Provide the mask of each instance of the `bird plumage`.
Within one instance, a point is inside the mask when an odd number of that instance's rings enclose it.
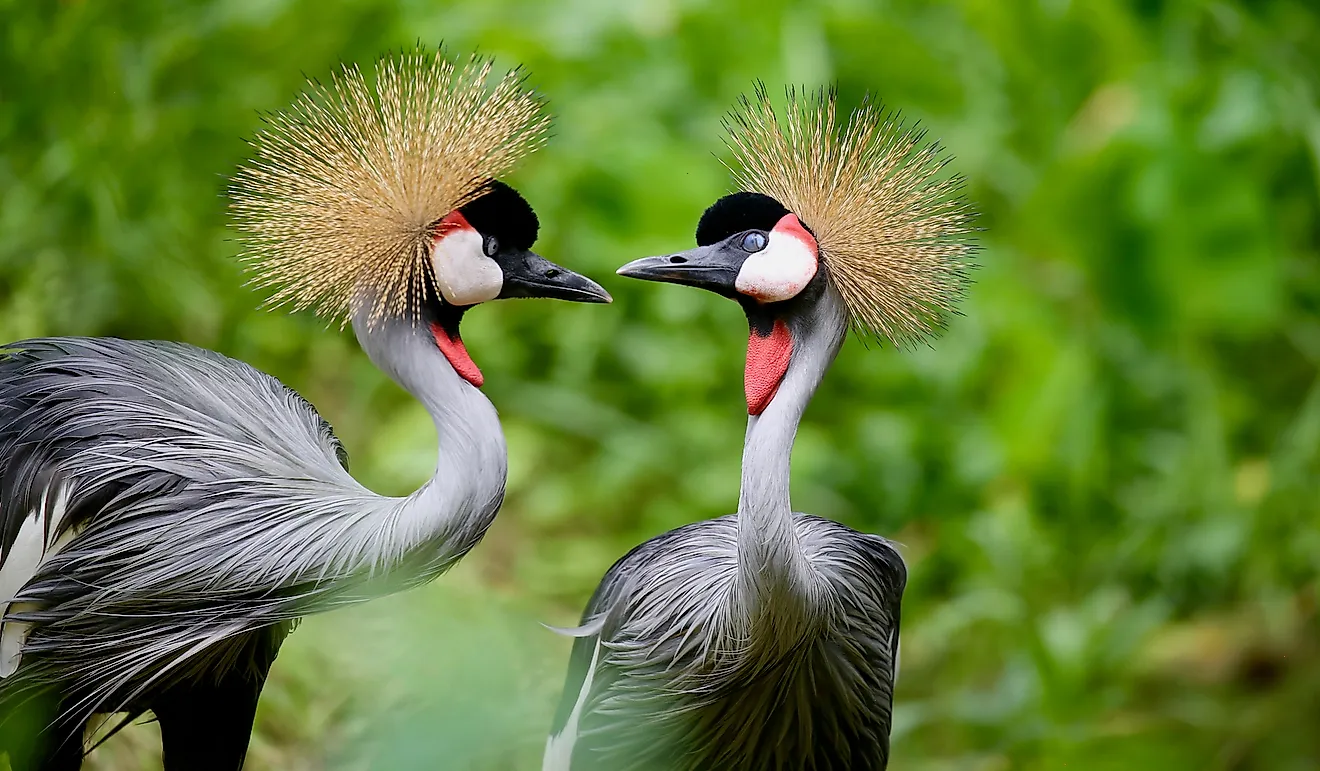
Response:
[[[543,766],[546,771],[680,771],[778,769],[829,771],[883,769],[888,761],[888,736],[905,568],[897,550],[885,539],[791,510],[788,497],[791,447],[802,414],[847,333],[846,309],[835,289],[818,279],[794,302],[796,311],[787,317],[794,343],[791,362],[766,411],[749,417],[738,514],[691,524],[653,538],[616,563],[606,575],[586,611]],[[583,693],[585,661],[600,644],[588,691]],[[579,697],[585,702],[572,735],[567,707]],[[552,751],[571,759],[560,766]]]
[[[307,402],[272,377],[220,354],[177,343],[50,337],[12,344],[0,356],[0,522],[5,538],[2,566],[9,564],[18,529],[33,521],[63,542],[12,598],[5,625],[31,626],[23,650],[22,684],[57,682],[78,694],[85,711],[122,708],[155,680],[232,667],[230,643],[246,633],[398,588],[374,579],[391,574],[407,585],[426,580],[444,569],[479,539],[500,501],[503,480],[497,422],[485,468],[462,469],[486,479],[465,507],[481,513],[464,520],[461,531],[424,532],[413,523],[430,487],[407,498],[378,497],[347,474],[343,451],[327,424]],[[63,501],[61,521],[53,522],[52,496]],[[5,695],[19,693],[18,683],[5,683]]]
[[[299,617],[425,583],[479,543],[502,503],[508,458],[497,412],[478,389],[484,380],[461,340],[460,323],[468,308],[486,300],[527,296],[609,303],[600,286],[531,252],[539,224],[529,204],[496,177],[540,144],[545,126],[540,103],[516,72],[488,85],[490,62],[476,58],[461,68],[420,51],[380,62],[374,88],[353,68],[274,118],[255,143],[258,159],[238,173],[234,209],[257,282],[278,287],[274,298],[347,320],[371,361],[422,403],[435,425],[440,444],[433,476],[408,497],[377,496],[349,476],[341,446],[309,403],[268,375],[214,352],[177,343],[75,338],[28,339],[0,350],[0,590],[0,744],[16,770],[78,768],[83,724],[94,712],[154,712],[160,723],[167,770],[238,771],[243,761],[259,693],[282,640]]]
[[[830,601],[795,634],[767,634],[756,626],[765,619],[736,617],[732,603],[712,600],[736,594],[738,519],[728,516],[684,526],[642,544],[614,565],[588,605],[584,618],[599,620],[600,630],[575,640],[565,688],[551,733],[546,771],[658,771],[879,768],[888,750],[888,722],[897,650],[898,610],[907,572],[891,543],[818,517],[793,514],[795,535]],[[869,620],[895,630],[891,638],[878,637],[861,623]]]
[[[739,302],[749,319],[745,387],[749,413],[737,514],[682,527],[647,541],[609,569],[582,618],[565,688],[543,761],[544,771],[789,771],[879,771],[886,768],[906,568],[892,543],[831,521],[792,512],[788,490],[793,439],[809,401],[838,353],[850,327],[901,344],[933,334],[963,291],[965,259],[971,252],[971,211],[954,197],[958,181],[939,178],[938,150],[866,105],[839,130],[832,90],[804,100],[790,90],[785,117],[779,118],[760,85],[753,100],[744,99],[728,122],[739,190],[708,207],[697,227],[695,250],[632,261],[619,274],[704,288]]]

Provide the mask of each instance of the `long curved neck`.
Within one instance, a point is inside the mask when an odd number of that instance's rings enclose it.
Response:
[[[833,289],[828,287],[818,300],[787,321],[792,339],[791,361],[775,395],[761,415],[749,417],[744,448],[737,528],[738,587],[735,599],[746,619],[790,624],[809,608],[817,580],[796,536],[790,500],[790,460],[795,435],[806,408],[846,336],[847,323],[841,300]]]
[[[428,579],[474,548],[489,527],[502,502],[507,472],[507,450],[496,410],[480,390],[463,380],[440,352],[425,325],[383,321],[370,328],[361,322],[353,324],[359,340],[374,363],[420,402],[432,418],[438,437],[438,458],[433,476],[411,495],[398,499],[383,498],[366,524],[379,549],[373,562],[389,569],[407,563]]]

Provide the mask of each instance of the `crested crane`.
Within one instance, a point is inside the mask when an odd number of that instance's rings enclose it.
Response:
[[[617,270],[623,276],[701,287],[740,303],[750,327],[745,366],[746,431],[737,514],[682,526],[645,542],[613,564],[602,580],[576,629],[567,680],[543,758],[545,771],[778,771],[865,771],[886,768],[905,568],[897,549],[886,539],[792,510],[789,497],[790,457],[795,433],[808,403],[844,342],[849,326],[899,344],[929,338],[966,288],[974,214],[956,193],[961,180],[938,174],[945,161],[938,146],[871,104],[863,104],[839,131],[834,91],[802,94],[790,89],[782,120],[760,83],[753,98],[744,97],[726,122],[738,191],[715,202],[699,219],[695,250],[634,261]]]
[[[483,379],[461,339],[459,326],[466,310],[483,301],[524,296],[609,303],[602,287],[531,252],[539,224],[527,201],[498,179],[543,141],[548,124],[541,101],[517,71],[492,79],[489,59],[454,60],[420,50],[380,60],[373,85],[354,67],[345,67],[328,86],[313,84],[288,111],[270,117],[254,142],[255,160],[237,172],[232,209],[245,240],[244,260],[258,283],[277,289],[272,299],[349,323],[369,359],[425,406],[440,438],[434,476],[409,496],[385,497],[366,489],[348,473],[340,443],[312,406],[278,380],[221,354],[179,343],[72,337],[23,340],[0,349],[0,743],[15,771],[77,769],[83,761],[83,728],[96,713],[154,713],[161,727],[165,767],[173,771],[239,771],[245,757],[259,693],[282,641],[299,618],[423,583],[448,569],[480,541],[502,504],[508,457],[496,410],[479,389]]]

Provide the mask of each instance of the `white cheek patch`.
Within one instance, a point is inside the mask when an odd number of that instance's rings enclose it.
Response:
[[[446,301],[455,306],[467,306],[494,299],[500,294],[503,282],[503,272],[494,260],[484,254],[482,236],[463,221],[463,226],[453,228],[439,236],[435,243],[432,256],[437,287]]]
[[[762,302],[775,302],[790,299],[802,291],[815,275],[818,267],[817,253],[814,245],[803,240],[811,238],[797,223],[797,219],[790,214],[797,231],[783,227],[783,221],[770,232],[766,248],[748,257],[744,263],[735,282],[736,291]]]

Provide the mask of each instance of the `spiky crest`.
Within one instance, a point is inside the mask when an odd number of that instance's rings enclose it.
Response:
[[[479,194],[486,183],[508,173],[518,160],[543,145],[550,122],[542,99],[527,87],[525,75],[515,68],[490,85],[491,59],[474,55],[461,65],[448,58],[443,48],[432,54],[421,48],[379,59],[373,88],[356,65],[344,65],[327,87],[315,81],[287,110],[271,115],[252,142],[255,157],[239,169],[233,182],[231,210],[244,242],[242,259],[257,285],[274,289],[270,303],[310,309],[343,323],[369,305],[369,321],[416,313],[431,275],[430,254],[438,221]]]
[[[900,116],[866,99],[840,130],[836,116],[837,93],[834,88],[807,93],[789,87],[782,119],[771,102],[764,84],[758,81],[751,97],[744,95],[725,120],[726,144],[734,155],[732,170],[737,188],[773,197],[794,213],[813,232],[830,277],[847,306],[852,324],[862,335],[887,339],[900,347],[935,336],[966,291],[972,255],[975,211],[959,194],[963,179],[941,173],[949,160],[938,143],[925,141],[925,131],[905,125]]]

